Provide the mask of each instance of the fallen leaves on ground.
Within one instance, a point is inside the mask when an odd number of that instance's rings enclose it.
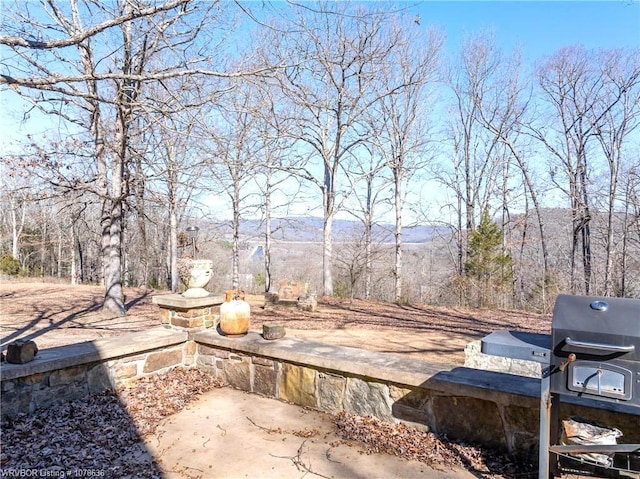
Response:
[[[365,453],[384,453],[408,459],[423,462],[433,467],[461,467],[483,475],[511,477],[534,477],[537,473],[533,465],[523,463],[507,456],[470,445],[447,440],[433,433],[421,431],[403,424],[393,424],[371,417],[362,417],[342,412],[336,415],[336,425],[340,436],[346,440],[357,441],[363,445]]]
[[[211,374],[196,369],[176,368],[166,374],[149,376],[137,380],[132,387],[124,388],[119,390],[119,396],[142,437],[153,433],[162,419],[183,409],[196,397],[216,387],[222,387],[221,382],[215,379]]]
[[[196,369],[176,368],[162,375],[155,375],[139,379],[125,388],[65,403],[27,415],[3,420],[0,431],[1,452],[0,465],[3,471],[36,470],[58,477],[157,478],[162,477],[162,472],[152,456],[146,450],[142,438],[153,434],[163,419],[183,409],[200,394],[222,385],[209,374]],[[402,424],[390,424],[374,418],[341,413],[335,417],[336,427],[343,440],[357,441],[366,453],[384,453],[423,462],[433,467],[463,467],[486,476],[525,477],[532,474],[532,466],[519,464],[498,453],[494,454],[487,450],[446,440],[434,434],[420,431]],[[309,438],[319,434],[314,428],[290,432],[298,437]],[[285,433],[278,427],[270,432]]]
[[[211,375],[195,369],[176,368],[162,375],[156,375],[140,379],[124,390],[117,392],[111,391],[68,402],[31,414],[3,420],[0,431],[1,448],[0,463],[3,471],[36,471],[40,475],[47,473],[50,477],[157,478],[163,477],[153,457],[147,452],[140,438],[154,432],[162,419],[181,410],[197,396],[220,385]]]

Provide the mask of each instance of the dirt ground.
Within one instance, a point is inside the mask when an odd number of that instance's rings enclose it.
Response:
[[[533,332],[550,332],[551,316],[509,311],[435,307],[424,304],[401,305],[383,302],[341,299],[331,297],[319,298],[317,312],[303,312],[293,308],[263,308],[264,300],[259,294],[247,297],[251,305],[251,329],[260,333],[264,321],[278,321],[284,324],[287,336],[331,344],[358,347],[370,350],[395,353],[453,365],[462,365],[464,361],[464,348],[467,343],[498,329],[508,329]],[[51,283],[2,281],[0,285],[0,339],[3,351],[9,342],[19,338],[33,339],[40,349],[118,335],[160,326],[158,307],[151,302],[153,296],[169,292],[140,288],[125,289],[127,312],[126,317],[113,317],[101,311],[102,290],[101,286],[55,284]]]

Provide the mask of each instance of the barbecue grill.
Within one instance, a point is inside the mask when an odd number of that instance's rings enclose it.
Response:
[[[557,464],[550,468],[549,453],[559,456],[600,453],[612,455],[627,454],[627,464],[631,464],[628,457],[640,455],[640,444],[604,445],[557,445],[558,408],[561,396],[571,396],[611,403],[610,408],[622,405],[640,415],[640,300],[566,295],[559,295],[556,301],[553,314],[551,335],[537,334],[500,330],[490,334],[482,340],[482,353],[534,361],[542,363],[540,410],[539,479],[549,478],[550,469],[556,469]],[[618,470],[636,475],[640,473],[629,465]]]
[[[556,301],[552,324],[551,393],[588,397],[607,402],[623,402],[640,408],[640,301],[622,298],[597,298],[582,296],[560,295]]]

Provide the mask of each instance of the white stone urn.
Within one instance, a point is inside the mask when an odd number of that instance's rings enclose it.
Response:
[[[212,276],[212,268],[213,264],[212,260],[201,259],[201,260],[187,259],[181,261],[179,268],[180,276],[187,288],[181,295],[188,298],[199,298],[208,296],[209,292],[204,288],[209,282]]]

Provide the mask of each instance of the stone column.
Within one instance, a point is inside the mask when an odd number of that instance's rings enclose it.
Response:
[[[190,339],[194,333],[210,328],[216,328],[218,324],[220,315],[220,306],[224,301],[224,295],[211,294],[205,297],[193,298],[185,297],[179,294],[166,294],[152,297],[153,303],[158,305],[160,309],[160,315],[162,324],[173,329],[182,330],[187,330]]]

